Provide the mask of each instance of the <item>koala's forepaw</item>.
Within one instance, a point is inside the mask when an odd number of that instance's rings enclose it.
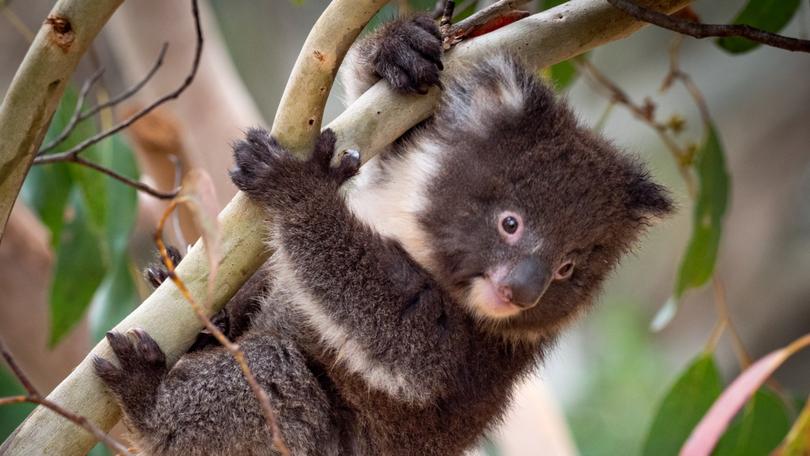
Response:
[[[295,159],[290,152],[283,148],[265,129],[250,129],[247,133],[245,139],[237,143],[234,148],[235,167],[230,171],[231,178],[237,187],[252,197],[257,198],[263,197],[271,187],[276,186],[279,177],[288,172]]]
[[[436,23],[428,14],[421,14],[387,24],[382,32],[379,46],[373,60],[376,72],[396,89],[405,92],[426,93],[429,87],[433,85],[440,85],[440,71],[444,69],[441,61],[442,51],[442,36]]]
[[[238,143],[234,150],[236,166],[230,173],[235,185],[253,198],[263,202],[272,207],[287,206],[301,200],[326,183],[339,185],[356,173],[360,164],[359,152],[347,151],[336,168],[330,166],[336,141],[335,133],[328,129],[323,131],[320,136],[310,159],[305,161],[298,160],[278,143],[268,132],[258,129],[249,130],[245,140]]]
[[[157,262],[149,264],[144,271],[144,275],[148,282],[155,288],[159,287],[168,277],[168,271],[160,258]],[[177,248],[167,245],[166,248],[169,256],[175,266],[182,260],[182,256]]]
[[[163,380],[167,372],[166,359],[164,354],[154,339],[141,328],[132,328],[125,334],[114,332],[108,332],[106,337],[119,362],[119,367],[104,358],[95,356],[93,360],[95,372],[112,392],[122,403],[128,413],[136,413],[145,405],[153,402],[160,384]]]

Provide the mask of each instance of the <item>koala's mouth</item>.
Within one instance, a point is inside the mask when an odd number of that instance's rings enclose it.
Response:
[[[528,257],[511,264],[502,264],[491,270],[477,276],[471,281],[468,296],[468,303],[476,313],[486,317],[498,319],[511,317],[536,306],[549,286],[552,279],[550,272],[543,262],[536,258]]]
[[[488,274],[484,274],[474,278],[471,282],[468,294],[468,303],[476,314],[487,318],[500,319],[508,318],[518,314],[524,309],[514,304],[503,293],[498,290],[497,282]]]

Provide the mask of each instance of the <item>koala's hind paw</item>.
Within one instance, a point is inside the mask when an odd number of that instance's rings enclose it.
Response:
[[[284,172],[286,162],[294,162],[295,160],[291,153],[282,147],[275,138],[270,135],[266,130],[256,128],[248,130],[244,140],[237,143],[234,148],[235,167],[230,171],[231,178],[237,187],[252,197],[257,198],[262,197],[273,185],[278,174]]]
[[[106,337],[119,362],[119,367],[104,358],[95,356],[93,360],[95,372],[116,397],[120,400],[127,413],[133,414],[138,412],[144,405],[153,403],[158,388],[167,373],[166,359],[164,354],[154,339],[141,328],[132,328],[125,334],[117,332],[108,332]]]
[[[168,271],[165,265],[163,263],[161,258],[158,261],[147,266],[144,271],[144,276],[151,285],[155,288],[159,287],[168,277]],[[182,256],[177,248],[170,246],[166,246],[167,252],[175,267],[182,260]]]
[[[441,61],[442,53],[442,36],[436,23],[428,14],[420,14],[387,24],[381,32],[379,40],[379,46],[373,58],[373,63],[377,74],[388,81],[395,89],[404,92],[426,93],[429,87],[433,85],[440,85],[440,71],[444,69]]]

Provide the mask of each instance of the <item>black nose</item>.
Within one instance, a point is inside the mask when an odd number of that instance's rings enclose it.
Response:
[[[504,280],[503,286],[505,287],[512,303],[522,308],[527,309],[536,305],[548,287],[551,281],[551,272],[549,267],[540,259],[536,257],[529,257],[520,261]]]

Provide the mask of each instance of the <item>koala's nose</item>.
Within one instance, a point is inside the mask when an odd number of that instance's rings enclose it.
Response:
[[[540,259],[536,257],[529,257],[520,261],[517,265],[505,278],[501,285],[502,286],[501,293],[513,304],[522,308],[527,309],[535,306],[547,289],[551,281],[552,275],[549,267]]]

